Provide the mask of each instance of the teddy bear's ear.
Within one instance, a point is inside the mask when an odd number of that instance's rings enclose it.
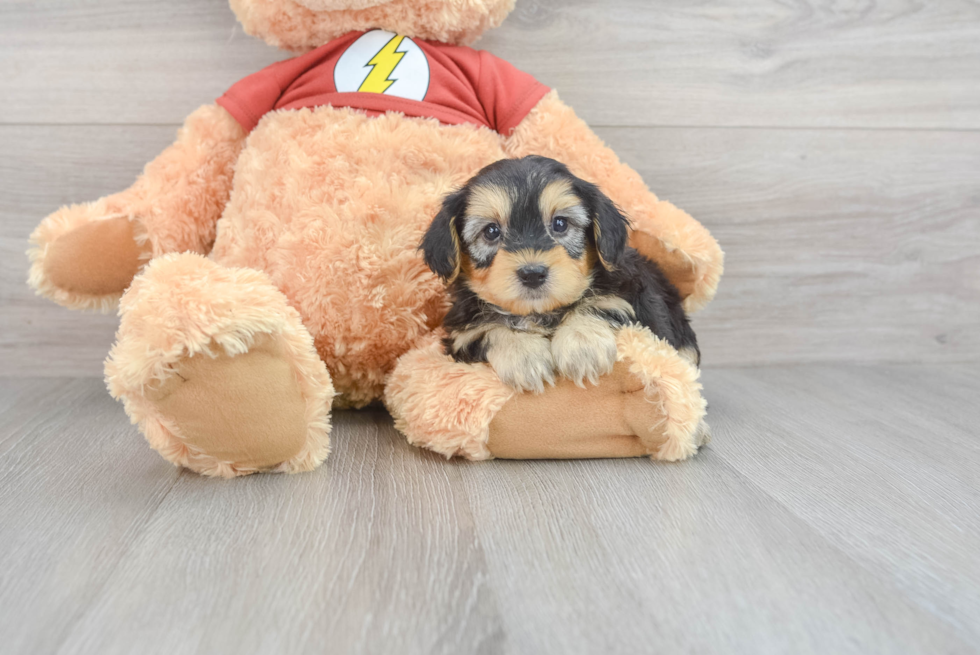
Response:
[[[462,189],[445,198],[441,209],[427,231],[420,246],[426,263],[432,271],[448,282],[452,282],[458,276],[461,264],[461,242],[458,222],[466,209],[466,190]]]
[[[596,185],[579,180],[575,185],[577,194],[585,202],[591,218],[594,241],[601,264],[608,270],[613,270],[620,262],[625,252],[628,240],[629,221],[610,198],[605,195]]]

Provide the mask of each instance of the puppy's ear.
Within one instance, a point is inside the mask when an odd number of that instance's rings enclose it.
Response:
[[[420,248],[423,252],[424,261],[431,270],[446,281],[451,282],[457,277],[461,264],[461,249],[458,223],[466,208],[466,190],[462,189],[446,197],[443,202],[442,207],[424,236]]]
[[[585,202],[590,213],[594,240],[601,264],[608,270],[613,270],[619,265],[625,252],[628,240],[629,220],[606,195],[601,192],[598,187],[590,183],[579,181],[577,191],[579,195]]]

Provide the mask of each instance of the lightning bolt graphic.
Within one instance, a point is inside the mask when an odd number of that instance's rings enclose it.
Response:
[[[406,53],[396,51],[405,37],[397,35],[387,42],[383,48],[367,63],[373,67],[358,89],[359,92],[384,93],[395,81],[388,79]]]

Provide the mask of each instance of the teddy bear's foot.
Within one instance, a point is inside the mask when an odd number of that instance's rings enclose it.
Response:
[[[691,457],[708,438],[697,368],[645,328],[627,327],[617,333],[617,361],[611,373],[600,378],[598,385],[582,387],[565,378],[541,394],[517,393],[502,383],[488,366],[456,363],[443,354],[438,341],[411,351],[400,359],[387,385],[385,399],[398,427],[413,444],[450,456],[459,455],[471,459],[507,458],[514,459],[629,457],[648,455],[657,460],[674,461]]]
[[[294,458],[302,450],[307,438],[306,402],[288,359],[282,339],[266,334],[257,335],[246,352],[232,356],[215,344],[212,354],[199,354],[179,360],[171,366],[172,374],[160,383],[146,388],[145,396],[170,428],[171,434],[179,434],[181,445],[190,452],[205,453],[218,462],[226,462],[238,473],[268,470]]]
[[[115,304],[143,265],[150,259],[151,251],[140,224],[128,216],[112,213],[105,199],[94,203],[64,207],[45,219],[33,233],[31,239],[35,247],[29,253],[32,260],[30,284],[42,295],[70,308],[98,309],[107,310]]]
[[[296,472],[314,469],[329,452],[329,413],[334,391],[329,375],[297,313],[263,273],[255,270],[224,268],[197,254],[167,255],[152,262],[121,299],[121,326],[105,370],[111,395],[122,400],[131,419],[138,424],[151,445],[170,461],[206,475],[230,477],[262,471]]]

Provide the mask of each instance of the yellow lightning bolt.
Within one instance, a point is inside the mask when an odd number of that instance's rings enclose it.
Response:
[[[359,92],[384,93],[395,81],[387,79],[399,64],[405,53],[396,51],[405,37],[397,35],[387,42],[383,48],[367,63],[373,67],[358,89]]]

